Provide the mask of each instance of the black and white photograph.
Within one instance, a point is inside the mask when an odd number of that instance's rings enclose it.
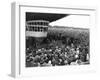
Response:
[[[86,27],[89,27],[89,15],[71,14],[46,13],[28,12],[26,12],[25,15],[26,18],[25,23],[25,52],[25,63],[26,67],[38,67],[55,66],[63,66],[80,65],[89,65],[90,63],[90,53],[89,49],[90,49],[89,43],[90,43],[89,39],[90,35],[89,28]]]
[[[99,40],[96,38],[100,35],[98,33],[97,35],[96,18],[96,9],[88,6],[87,7],[83,6],[77,6],[79,5],[74,6],[68,5],[63,6],[59,5],[60,6],[54,5],[36,5],[29,3],[17,3],[15,2],[11,4],[11,54],[11,75],[16,78],[23,77],[33,77],[31,76],[43,78],[42,77],[42,76],[46,77],[47,76],[54,76],[56,79],[56,76],[64,75],[65,75],[65,80],[67,75],[71,74],[82,74],[82,76],[84,76],[83,74],[91,73],[96,71],[97,67],[99,68],[97,65],[98,57],[97,59],[99,53],[96,51],[100,49],[97,45]],[[72,75],[70,75],[68,79],[72,78]],[[61,77],[60,79],[63,79],[62,76]],[[79,80],[82,77],[80,76]]]

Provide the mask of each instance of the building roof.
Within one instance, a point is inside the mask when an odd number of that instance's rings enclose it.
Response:
[[[50,13],[36,13],[30,12],[26,12],[26,21],[37,20],[45,20],[51,22],[55,21],[64,17],[68,16],[70,14],[64,14]]]

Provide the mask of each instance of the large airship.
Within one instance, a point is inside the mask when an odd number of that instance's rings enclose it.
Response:
[[[46,37],[47,35],[48,28],[49,24],[49,21],[43,20],[30,20],[32,21],[27,21],[26,24],[26,36],[35,37]]]
[[[66,16],[68,16],[68,14],[63,14],[49,13],[38,13],[26,12],[26,37],[35,37],[39,38],[43,37],[47,37],[48,28],[50,27],[49,23],[50,23],[57,20],[62,18]]]

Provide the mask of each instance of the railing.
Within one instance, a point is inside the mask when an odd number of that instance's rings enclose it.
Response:
[[[49,21],[41,20],[30,20],[32,21],[27,21],[26,24],[26,31],[30,31],[39,32],[47,32],[48,31],[48,27]]]

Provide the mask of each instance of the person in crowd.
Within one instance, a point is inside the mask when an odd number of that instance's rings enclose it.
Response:
[[[84,65],[86,61],[87,62],[89,63],[89,57],[90,59],[89,54],[89,50],[88,52],[89,48],[88,50],[89,46],[87,45],[88,46],[83,46],[83,44],[76,44],[74,40],[77,40],[73,38],[74,39],[70,39],[69,37],[68,40],[64,40],[67,42],[64,42],[64,45],[61,41],[57,41],[58,39],[57,39],[59,36],[57,37],[54,39],[53,40],[51,36],[49,40],[49,36],[47,39],[47,43],[48,47],[44,47],[38,48],[32,47],[32,45],[27,47],[26,50],[26,65],[28,66],[32,66],[30,67],[35,66],[33,67],[38,66],[49,66],[47,65],[51,66],[55,66],[66,65],[70,65],[77,64],[75,65],[79,64],[79,65],[84,63]],[[62,45],[60,47],[58,44],[58,42],[61,42],[60,44]],[[59,40],[60,40],[64,38],[58,38],[60,39]],[[63,39],[67,39],[67,38],[65,38]],[[34,42],[33,46],[35,44]],[[71,43],[68,43],[69,42]]]

